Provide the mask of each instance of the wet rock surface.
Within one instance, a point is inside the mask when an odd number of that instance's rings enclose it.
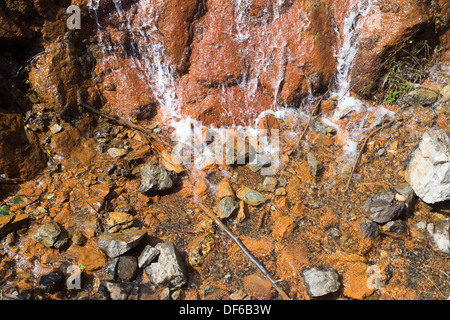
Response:
[[[0,210],[10,214],[0,215],[0,289],[3,299],[112,299],[117,300],[178,299],[279,299],[283,298],[232,240],[202,211],[200,203],[220,215],[220,202],[228,196],[238,203],[238,209],[222,221],[264,267],[291,299],[350,299],[385,300],[446,299],[450,292],[450,283],[443,273],[448,269],[448,206],[445,168],[449,125],[449,64],[448,5],[443,1],[420,2],[405,0],[364,2],[332,1],[166,1],[149,6],[151,1],[100,1],[100,7],[76,0],[83,13],[83,29],[68,31],[63,19],[66,9],[61,1],[7,1],[0,6]],[[278,157],[266,157],[266,150],[250,138],[248,149],[231,150],[232,164],[214,163],[212,155],[180,165],[171,154],[179,145],[173,134],[181,130],[189,152],[189,135],[197,130],[195,119],[216,127],[232,126],[244,135],[248,123],[260,130],[274,129],[271,138],[280,140]],[[412,69],[396,87],[388,87],[392,71],[414,52],[414,47],[429,59],[419,59],[426,71],[416,78]],[[66,267],[77,267],[83,274],[81,289],[69,290],[58,283],[70,274]],[[123,126],[81,106],[80,102],[109,116],[129,121],[133,126]],[[391,119],[395,121],[370,136],[352,172],[364,138]],[[345,97],[329,85],[336,78],[338,90],[347,80],[350,89]],[[308,285],[302,269],[311,271],[321,286]],[[168,123],[183,114],[193,117],[175,128]],[[200,146],[209,145],[207,128],[200,128]],[[409,89],[391,104],[384,97],[395,96],[402,87]],[[269,177],[264,174],[271,165],[280,165]],[[413,167],[420,150],[423,163]],[[24,203],[9,201],[19,194]],[[250,149],[259,156],[251,160]],[[418,179],[408,179],[414,171]],[[132,129],[135,125],[146,131]]]
[[[58,271],[55,271],[43,276],[41,276],[38,280],[38,284],[40,289],[44,290],[45,292],[54,293],[62,289],[65,284],[65,276],[62,272]]]

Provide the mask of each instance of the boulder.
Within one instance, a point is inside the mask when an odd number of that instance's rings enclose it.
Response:
[[[46,165],[46,157],[39,145],[39,141],[32,135],[24,129],[24,121],[23,116],[19,114],[5,113],[0,112],[0,181],[2,177],[11,178],[30,179],[37,175]]]
[[[162,191],[167,190],[173,187],[177,174],[173,171],[169,171],[165,169],[162,165],[158,164],[148,164],[140,169],[141,177],[141,183],[139,189],[140,192],[145,193],[152,191]]]
[[[321,297],[334,292],[338,291],[341,285],[338,273],[332,268],[328,266],[308,266],[301,269],[301,274],[305,282],[307,293],[310,298],[316,298]]]
[[[395,199],[396,194],[394,190],[389,189],[367,200],[363,208],[365,212],[369,219],[377,223],[385,223],[392,220],[398,218],[402,214],[405,207],[404,202]]]
[[[439,94],[436,92],[428,89],[422,88],[418,88],[408,93],[405,98],[405,102],[410,105],[413,106],[425,106],[430,105],[437,101]]]
[[[431,129],[424,133],[421,140],[415,149],[412,151],[409,162],[405,171],[405,176],[406,180],[417,196],[425,202],[429,204],[445,201],[450,199],[450,133],[442,129]]]
[[[162,287],[165,286],[174,289],[179,288],[186,283],[186,279],[185,268],[183,262],[176,251],[174,244],[169,242],[170,243],[159,243],[154,247],[161,252],[160,253],[156,262],[153,262],[145,268],[146,274],[151,283],[158,287]]]
[[[56,270],[46,275],[41,276],[38,280],[38,287],[48,293],[54,293],[62,289],[65,283],[65,274],[60,271]]]
[[[31,236],[34,241],[42,243],[47,248],[53,247],[58,249],[62,247],[67,243],[69,239],[67,233],[63,230],[61,228],[58,223],[53,221],[49,221],[33,231],[31,234]]]
[[[159,254],[161,252],[157,249],[149,245],[146,245],[143,250],[139,256],[138,261],[138,266],[139,268],[143,268],[147,267]]]
[[[219,217],[222,218],[229,218],[238,208],[239,210],[239,205],[237,201],[235,201],[233,197],[231,197],[227,196],[227,197],[222,198],[220,202],[219,203]]]
[[[106,253],[110,258],[114,258],[123,254],[127,252],[139,244],[141,240],[145,237],[146,231],[136,228],[132,228],[113,233],[104,233],[99,236],[98,243],[98,247],[106,252]]]

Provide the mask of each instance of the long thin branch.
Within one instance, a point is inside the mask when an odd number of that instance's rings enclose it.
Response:
[[[364,150],[367,144],[369,139],[376,133],[387,127],[391,125],[395,120],[391,120],[382,126],[373,130],[369,134],[365,139],[362,145],[358,154],[349,177],[347,181],[345,191],[347,191],[351,182],[352,177],[361,158]]]
[[[79,103],[78,105],[89,110],[91,112],[108,120],[115,122],[120,125],[129,129],[130,129],[141,132],[142,133],[148,138],[150,143],[154,150],[156,150],[160,154],[160,150],[155,146],[153,142],[154,140],[158,140],[158,142],[161,142],[160,139],[156,138],[155,134],[141,126],[125,120],[105,114],[101,112],[89,105],[84,103]]]
[[[243,252],[246,256],[263,274],[271,283],[273,287],[277,290],[284,300],[291,300],[287,294],[277,285],[277,283],[270,275],[263,265],[260,264],[257,260],[243,244],[221,221],[221,220],[217,218],[215,214],[207,207],[201,203],[198,204],[202,209],[205,214],[210,218],[233,240]]]

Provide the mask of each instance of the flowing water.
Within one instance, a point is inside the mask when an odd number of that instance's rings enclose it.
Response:
[[[173,139],[179,150],[189,148],[191,154],[195,154],[194,166],[199,169],[206,159],[215,154],[210,145],[202,140],[202,133],[205,127],[202,123],[181,113],[182,103],[177,96],[177,85],[180,80],[176,70],[171,66],[156,24],[156,11],[151,0],[140,0],[135,11],[125,10],[122,1],[114,0],[115,11],[109,12],[106,19],[99,0],[91,0],[89,8],[97,24],[98,42],[107,58],[103,60],[117,69],[128,67],[121,65],[123,57],[131,62],[132,71],[140,78],[157,100],[160,117],[174,129]],[[263,20],[258,29],[252,28],[248,13],[252,0],[234,0],[234,18],[229,27],[232,38],[239,50],[239,55],[251,61],[252,68],[247,68],[237,85],[245,92],[244,105],[248,106],[254,99],[259,86],[260,76],[270,66],[278,70],[278,75],[271,84],[274,89],[272,109],[262,112],[253,125],[243,126],[232,126],[233,130],[238,130],[242,135],[257,138],[258,134],[258,123],[266,114],[273,114],[279,118],[296,116],[303,120],[306,116],[303,110],[296,112],[279,104],[278,100],[281,86],[284,80],[286,61],[289,56],[281,12],[284,1],[280,0],[274,4],[270,24]],[[335,76],[335,88],[331,95],[338,96],[338,104],[333,116],[320,119],[324,124],[337,127],[340,140],[346,141],[343,151],[352,158],[356,155],[357,142],[367,130],[363,128],[365,118],[356,126],[339,128],[339,120],[352,112],[365,113],[374,112],[374,107],[351,95],[350,80],[351,69],[359,46],[359,39],[364,29],[364,18],[371,14],[372,0],[352,0],[341,31],[336,27],[342,45],[336,53],[337,66]],[[126,45],[119,40],[113,39],[109,31],[111,27],[120,29],[130,43]],[[213,137],[227,139],[229,128],[216,128],[211,125],[210,132]],[[300,27],[296,32],[300,35],[311,25],[305,12]],[[281,151],[264,141],[259,141],[270,155]],[[388,111],[381,107],[376,110],[382,118]],[[227,101],[223,99],[221,107],[227,113]],[[305,101],[312,101],[312,94]],[[227,87],[222,87],[224,94]]]

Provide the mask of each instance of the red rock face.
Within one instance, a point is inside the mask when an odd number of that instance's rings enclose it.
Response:
[[[0,174],[4,175],[8,178],[15,178],[28,179],[33,177],[46,166],[46,158],[40,148],[39,143],[32,135],[27,135],[23,127],[23,117],[19,114],[9,114],[1,112],[0,115]]]
[[[345,19],[360,2],[343,0],[294,1],[260,0],[157,1],[143,0],[131,3],[106,0],[92,1],[99,6],[95,12],[89,5],[90,1],[79,0],[74,2],[82,8],[83,12],[92,16],[91,20],[87,19],[84,26],[92,32],[88,43],[98,42],[101,53],[96,56],[95,78],[96,84],[105,99],[104,108],[110,113],[133,119],[151,117],[158,112],[162,119],[169,107],[177,104],[179,113],[199,120],[206,125],[251,125],[261,111],[279,108],[283,106],[298,106],[305,97],[325,92],[334,77],[338,63],[336,57],[345,39]],[[440,13],[443,20],[448,10],[445,1],[428,4],[411,0],[373,1],[367,16],[360,19],[362,32],[358,36],[358,50],[351,69],[351,87],[361,96],[370,96],[370,86],[386,56],[432,21],[434,14]],[[75,68],[69,57],[63,56],[60,60],[44,61],[37,73],[52,72],[59,67],[75,81],[78,76],[68,69]],[[59,91],[71,92],[76,86],[59,81]],[[442,32],[441,41],[445,41],[445,33]],[[65,100],[73,99],[70,93]]]

